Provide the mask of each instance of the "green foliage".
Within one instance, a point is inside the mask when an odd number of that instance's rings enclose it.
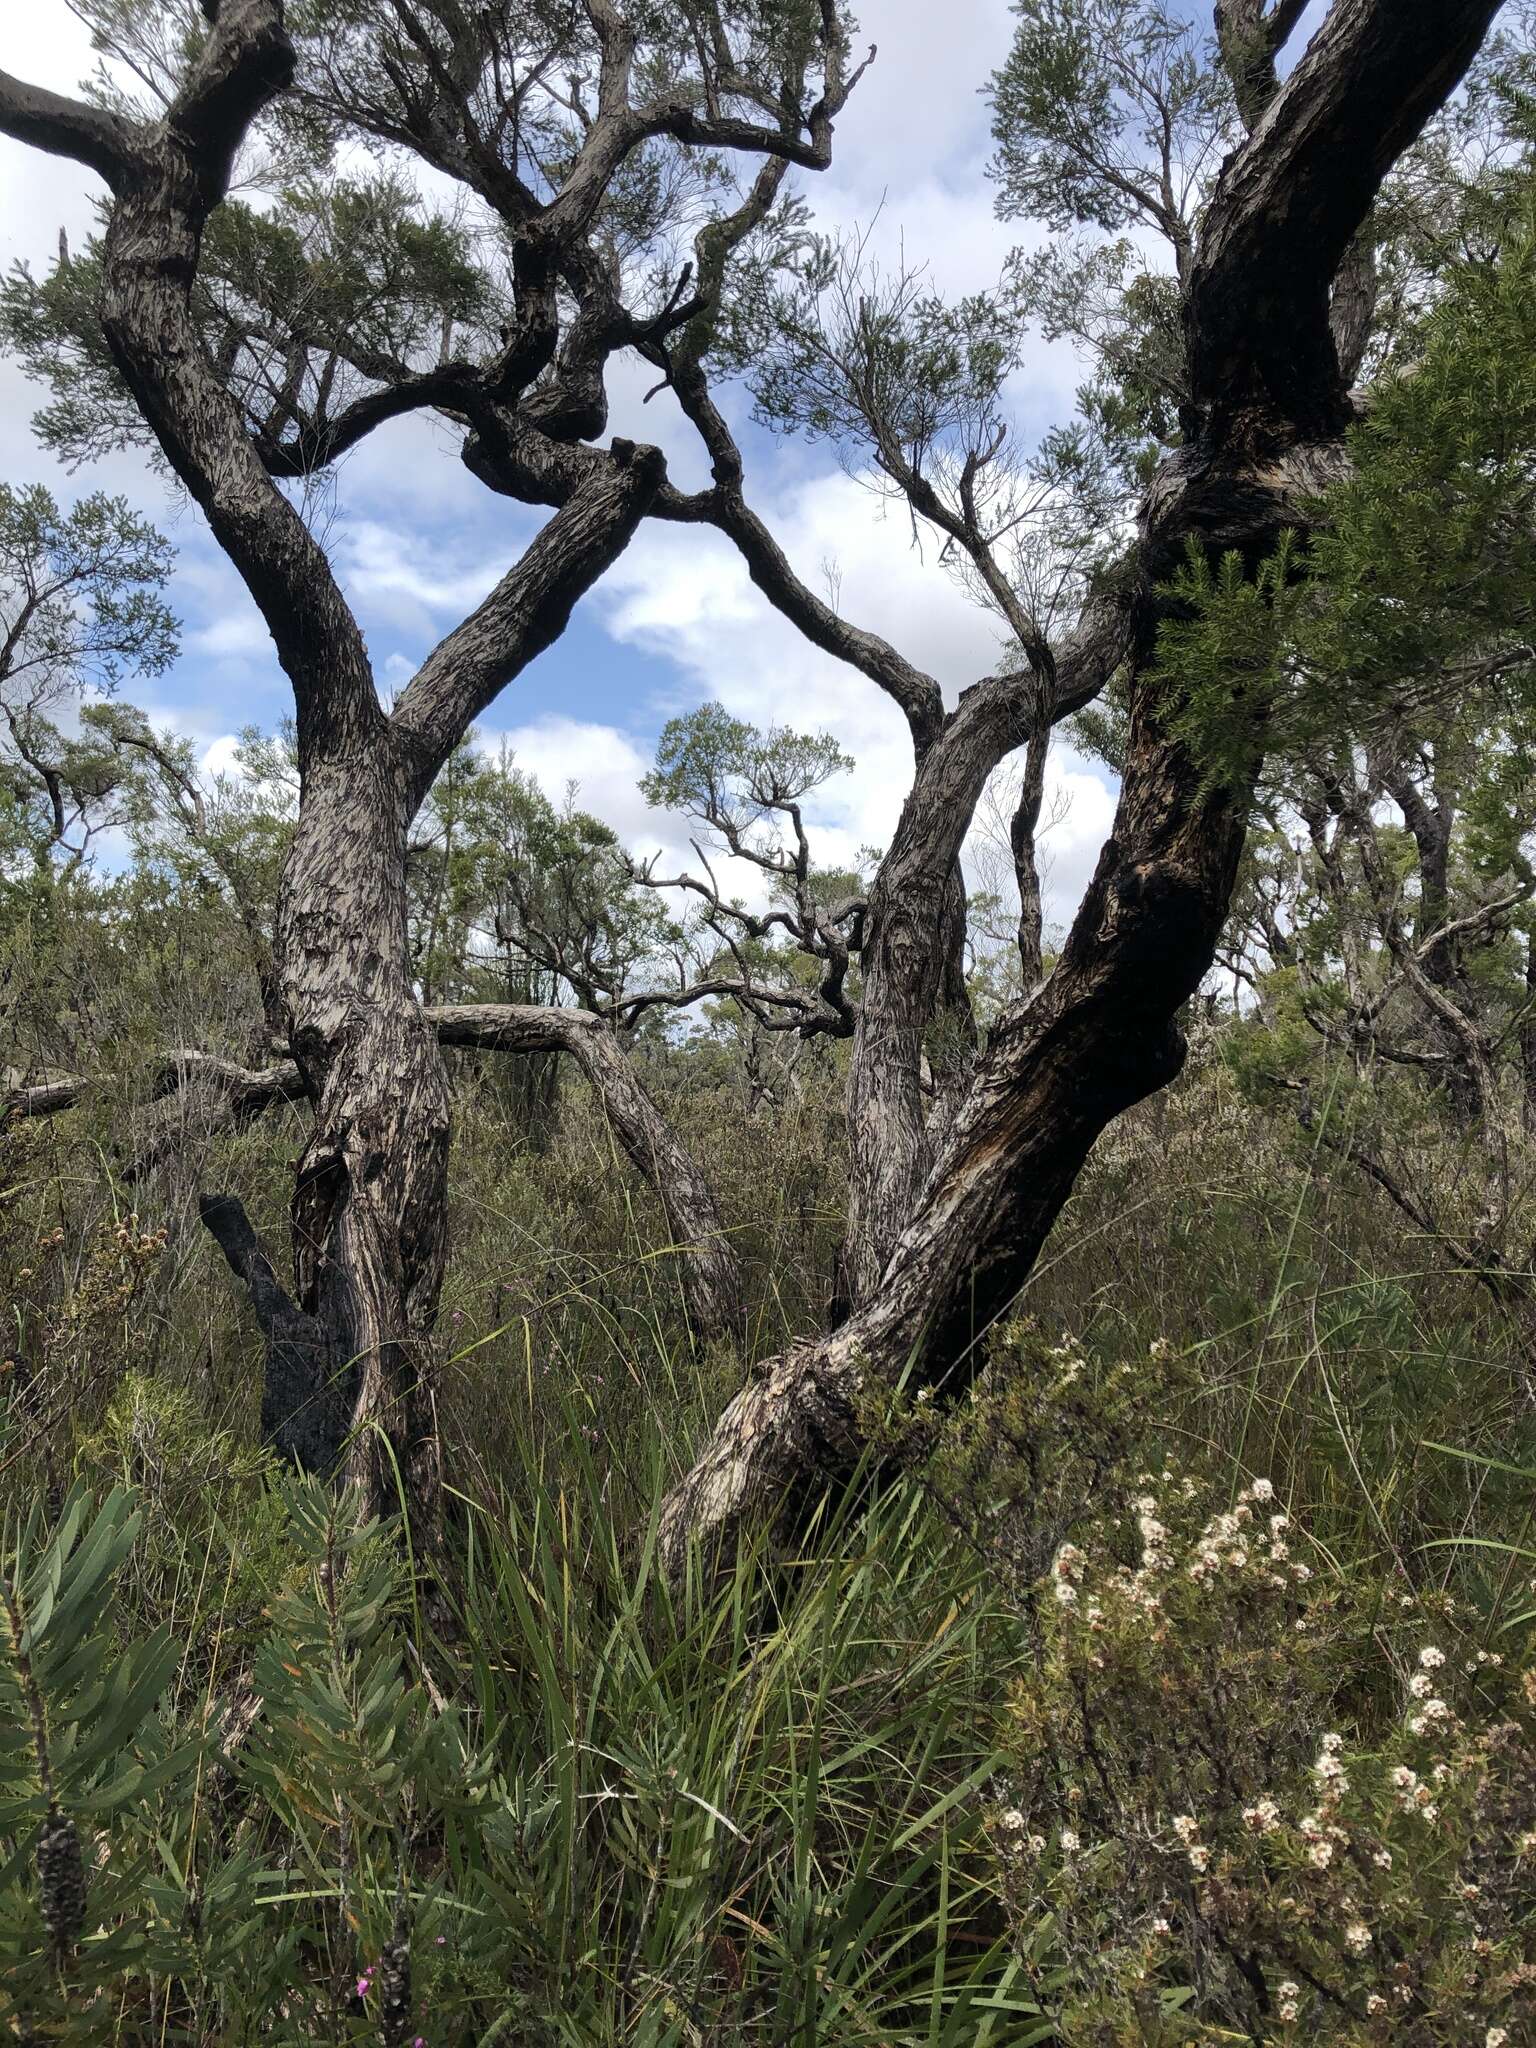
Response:
[[[1240,553],[1228,551],[1213,565],[1203,545],[1191,538],[1182,565],[1163,590],[1166,613],[1158,639],[1158,671],[1175,694],[1175,722],[1212,784],[1241,791],[1249,787],[1274,740],[1276,721],[1295,674],[1291,636],[1306,598],[1297,578],[1299,547],[1289,531],[1251,575]]]
[[[134,1644],[114,1643],[109,1622],[115,1577],[130,1556],[138,1525],[128,1495],[114,1489],[97,1512],[84,1489],[76,1489],[47,1530],[36,1511],[6,1528],[3,1597],[6,1643],[0,1676],[0,2015],[38,2038],[111,2039],[112,2021],[89,2017],[98,1996],[158,1965],[156,1930],[140,1904],[161,1876],[156,1823],[174,1791],[186,1797],[200,1747],[164,1725],[157,1710],[183,1652],[165,1625]],[[94,1844],[105,1837],[112,1854],[87,1853],[81,1835]]]
[[[1016,0],[1018,25],[1007,61],[991,80],[998,207],[1004,218],[1034,217],[1058,232],[1086,222],[1112,234],[1131,224],[1151,224],[1167,235],[1186,225],[1202,181],[1211,174],[1232,120],[1230,93],[1201,36],[1182,14],[1153,0]],[[1167,187],[1161,175],[1165,154],[1174,183]]]
[[[53,1965],[28,1850],[44,1809],[25,1711],[0,1759],[1,1840],[14,1854],[0,1901],[8,2010],[39,2039],[108,2040],[125,2024],[187,2042],[256,2040],[279,2018],[287,2040],[386,2040],[384,1996],[432,2043],[481,2041],[510,2026],[531,2043],[678,2043],[693,2038],[1003,2042],[1033,2039],[1041,2022],[1002,1937],[977,1791],[993,1759],[975,1744],[1017,1651],[985,1586],[916,1563],[913,1502],[893,1498],[832,1537],[827,1563],[797,1587],[769,1596],[749,1562],[719,1590],[668,1597],[647,1543],[624,1552],[594,1471],[557,1493],[465,1504],[468,1578],[453,1648],[427,1639],[405,1596],[399,1548],[309,1483],[280,1487],[294,1551],[249,1675],[255,1718],[201,1798],[188,1797],[200,1747],[164,1736],[150,1763],[126,1764],[158,1699],[157,1727],[176,1716],[175,1643],[116,1653],[123,1707],[100,1712],[88,1746],[54,1771],[58,1806],[96,1829],[81,1938]],[[135,1538],[126,1496],[114,1492],[94,1522],[78,1495],[53,1536],[30,1532],[20,1610],[39,1616],[0,1681],[35,1686],[53,1750],[62,1753],[107,1646],[105,1606]],[[49,1626],[71,1673],[41,1655],[48,1585],[58,1588]],[[104,1756],[114,1767],[105,1796],[84,1790]]]
[[[1352,474],[1328,499],[1326,526],[1315,542],[1314,570],[1330,597],[1304,647],[1323,677],[1350,690],[1343,715],[1438,701],[1505,640],[1522,636],[1530,620],[1531,499],[1536,438],[1536,383],[1530,366],[1536,322],[1536,225],[1527,203],[1511,221],[1497,261],[1464,263],[1451,271],[1443,298],[1424,323],[1414,374],[1385,382],[1378,402],[1351,435]]]
[[[718,703],[711,703],[666,723],[656,748],[656,767],[642,780],[641,791],[653,807],[683,811],[717,826],[725,819],[738,834],[744,832],[773,812],[796,803],[838,774],[850,771],[854,764],[829,734],[806,735],[781,728],[762,730],[727,713]]]

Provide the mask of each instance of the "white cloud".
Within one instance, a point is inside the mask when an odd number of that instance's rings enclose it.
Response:
[[[225,733],[205,748],[200,758],[200,772],[205,779],[214,780],[221,776],[240,776],[242,771],[237,755],[240,742],[237,734]]]
[[[756,724],[830,731],[857,763],[854,772],[831,781],[808,807],[817,859],[827,865],[851,865],[860,846],[887,845],[911,780],[911,747],[904,720],[889,700],[860,674],[809,645],[753,588],[739,557],[726,541],[704,530],[646,529],[600,587],[608,631],[672,662],[683,685],[663,710],[675,711],[712,698]],[[880,633],[941,682],[948,700],[996,666],[1001,630],[938,565],[932,547],[921,553],[912,546],[910,525],[851,478],[839,474],[805,483],[762,509],[802,578],[820,588],[824,561],[833,568],[836,604],[846,617]],[[1062,746],[1052,782],[1072,800],[1050,838],[1049,920],[1069,917],[1107,829],[1113,802],[1106,783]]]
[[[553,803],[563,802],[568,785],[575,783],[579,806],[604,820],[633,851],[656,846],[655,817],[638,791],[638,783],[651,764],[649,755],[617,727],[552,713],[510,727],[485,726],[482,731],[483,744],[491,751],[503,739],[512,750],[518,767],[534,778]]]

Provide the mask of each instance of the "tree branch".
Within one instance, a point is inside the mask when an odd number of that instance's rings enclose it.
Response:
[[[575,604],[620,553],[644,515],[665,473],[661,451],[616,439],[610,459],[593,469],[481,605],[434,649],[397,701],[391,723],[412,750],[415,799],[423,798],[444,761],[477,716],[519,671],[563,632]]]
[[[0,71],[0,131],[27,145],[83,163],[115,189],[128,174],[138,140],[135,128],[121,117],[55,93]]]
[[[566,1053],[574,1059],[597,1097],[619,1144],[660,1202],[680,1257],[680,1275],[691,1326],[703,1340],[739,1334],[746,1319],[742,1275],[711,1188],[690,1154],[653,1101],[609,1025],[585,1012],[548,1006],[474,1005],[437,1007],[430,1012],[441,1044],[495,1051]]]

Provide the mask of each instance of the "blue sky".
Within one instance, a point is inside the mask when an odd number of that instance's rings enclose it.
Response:
[[[835,864],[889,836],[911,762],[902,721],[871,684],[807,647],[755,594],[732,550],[715,536],[651,525],[579,609],[566,636],[511,686],[480,726],[489,743],[508,735],[520,760],[555,795],[568,782],[637,849],[681,849],[680,823],[648,812],[634,787],[662,722],[678,710],[713,697],[754,721],[833,730],[858,766],[826,791],[816,821],[820,854]],[[838,124],[833,171],[801,182],[823,225],[874,225],[874,248],[927,264],[939,289],[956,292],[990,285],[1020,230],[995,221],[984,166],[990,148],[981,86],[1007,49],[1012,19],[1004,0],[864,0],[861,39],[879,44],[879,55]],[[341,466],[325,530],[338,573],[364,627],[382,689],[398,684],[489,587],[535,531],[539,515],[490,494],[462,469],[447,428],[420,418],[383,429]],[[840,470],[829,451],[769,436],[751,425],[741,399],[732,404],[747,460],[749,494],[808,581],[836,577],[841,608],[937,675],[951,696],[994,666],[999,632],[935,563],[935,549],[914,550],[909,522]],[[242,724],[274,725],[289,703],[261,621],[194,510],[169,493],[143,457],[129,452],[71,478],[37,447],[26,424],[38,400],[12,364],[0,364],[0,474],[13,483],[44,481],[64,500],[96,486],[121,491],[155,517],[179,549],[172,600],[184,623],[183,654],[172,673],[133,693],[159,720],[192,735],[215,770]],[[48,267],[62,226],[77,245],[92,228],[90,173],[0,139],[0,259]],[[1110,819],[1111,791],[1065,748],[1058,750],[1048,917],[1069,915]],[[86,35],[62,0],[34,0],[0,27],[0,65],[39,83],[70,91],[91,66]],[[660,442],[680,484],[704,480],[696,442],[666,397],[640,405],[651,371],[630,365],[611,378],[612,430]],[[1028,438],[1069,411],[1079,370],[1064,347],[1038,348],[1015,383],[1016,434]]]

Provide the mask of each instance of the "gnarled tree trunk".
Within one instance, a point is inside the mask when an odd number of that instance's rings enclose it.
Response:
[[[347,1471],[381,1507],[405,1484],[408,1499],[432,1521],[438,1482],[430,1382],[431,1339],[447,1254],[449,1091],[436,1033],[410,982],[406,919],[406,837],[411,815],[404,750],[383,719],[305,761],[299,821],[283,877],[276,952],[292,1048],[314,1106],[314,1122],[298,1168],[292,1211],[298,1306],[326,1332],[332,1375],[352,1391]]]
[[[932,1384],[968,1377],[987,1327],[1013,1301],[1098,1135],[1115,1116],[1176,1076],[1185,1053],[1176,1018],[1210,967],[1235,880],[1249,791],[1213,791],[1175,730],[1181,702],[1155,665],[1163,585],[1189,542],[1259,560],[1341,466],[1349,403],[1329,321],[1332,281],[1391,164],[1455,87],[1497,11],[1496,0],[1338,0],[1291,77],[1251,113],[1253,136],[1227,163],[1204,225],[1187,292],[1188,445],[1163,463],[1143,509],[1130,602],[1130,736],[1114,827],[1052,977],[1000,1022],[880,1285],[837,1335],[778,1359],[727,1408],[693,1469],[665,1504],[660,1538],[671,1569],[680,1570],[692,1539],[720,1544],[747,1522],[777,1513],[800,1487],[846,1467],[859,1451],[859,1397],[912,1367]],[[935,883],[921,849],[941,849],[980,750],[969,736],[998,698],[980,685],[923,757],[886,866]],[[898,912],[884,939],[899,972],[907,941]]]

